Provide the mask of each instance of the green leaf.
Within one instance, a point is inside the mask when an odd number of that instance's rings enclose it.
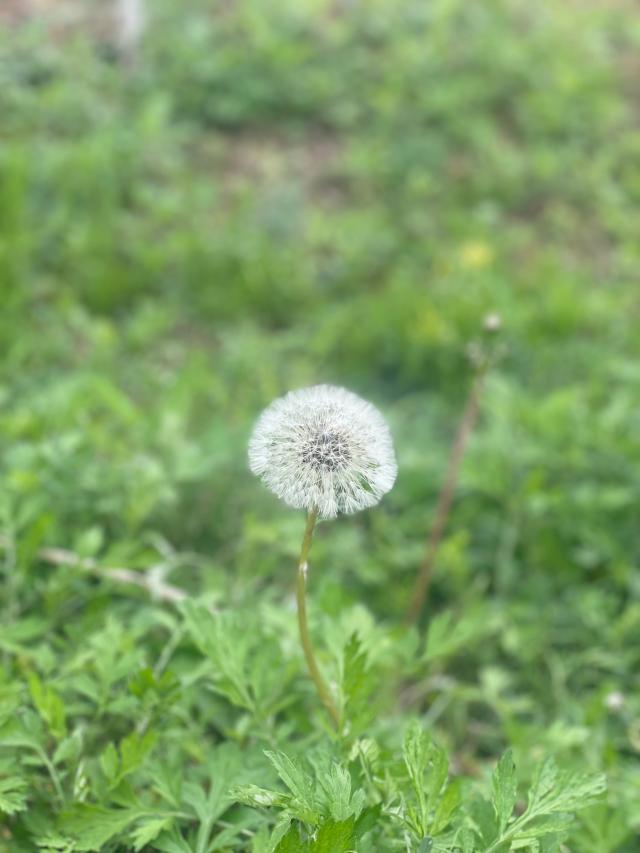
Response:
[[[315,839],[312,843],[310,849],[314,853],[345,853],[353,849],[354,823],[354,819],[352,817],[343,821],[330,821],[322,824],[318,830]]]
[[[276,770],[280,778],[294,797],[289,806],[291,810],[300,820],[315,826],[319,820],[319,815],[315,804],[313,783],[310,777],[297,765],[282,752],[277,752],[266,751],[265,754]]]
[[[496,820],[495,811],[492,806],[487,800],[479,798],[473,798],[467,806],[467,811],[472,820],[475,829],[481,838],[483,845],[489,848],[491,843],[495,841],[498,836],[498,829]]]
[[[237,820],[217,833],[210,843],[208,849],[212,853],[215,851],[223,851],[236,850],[241,847],[241,839],[245,837],[249,827],[255,828],[255,820],[253,816],[247,816],[243,819]]]
[[[427,813],[427,800],[424,785],[424,776],[428,765],[431,740],[415,721],[407,728],[403,745],[403,758],[419,807],[419,825],[415,828],[420,836],[426,835]]]
[[[111,742],[103,752],[100,758],[100,766],[108,782],[112,784],[116,783],[120,761],[116,747]]]
[[[271,834],[269,841],[269,849],[270,853],[276,850],[283,839],[291,830],[291,817],[287,812],[281,813]]]
[[[154,840],[153,848],[164,853],[194,853],[193,849],[184,839],[176,827],[164,832]]]
[[[556,833],[565,832],[574,820],[573,815],[564,813],[546,815],[535,818],[517,833],[517,839],[520,841],[529,841],[533,839],[540,838],[549,833]]]
[[[251,636],[244,626],[238,626],[229,614],[213,614],[200,603],[188,600],[181,605],[187,628],[193,640],[214,666],[212,675],[216,689],[234,704],[251,711],[255,711],[255,701],[249,686],[248,660],[251,643]]]
[[[515,766],[511,750],[507,750],[501,758],[492,776],[492,804],[495,811],[499,833],[503,833],[512,814],[517,796],[517,786],[515,774]]]
[[[142,735],[135,732],[123,739],[120,745],[121,764],[118,776],[118,782],[140,767],[155,744],[157,737],[154,732],[149,731]]]
[[[66,762],[73,764],[77,761],[82,751],[83,745],[83,739],[81,730],[76,730],[74,733],[60,741],[53,755],[53,763],[56,764]]]
[[[452,611],[444,611],[436,615],[431,619],[427,630],[426,647],[423,659],[427,664],[439,660],[449,658],[470,647],[488,634],[496,630],[496,621],[485,607],[477,607],[464,614],[456,621]]]
[[[534,773],[528,796],[528,809],[534,809],[553,788],[556,783],[558,775],[558,770],[554,759],[549,757],[538,764]]]
[[[270,790],[253,785],[244,785],[232,788],[229,793],[233,799],[243,804],[258,808],[273,807],[286,808],[291,799],[290,795]]]
[[[119,752],[111,742],[106,748],[100,757],[100,766],[109,784],[110,789],[117,787],[126,777],[141,767],[156,741],[156,735],[150,731],[143,735],[134,732],[123,739],[120,744]]]
[[[437,803],[430,822],[430,833],[435,836],[440,835],[449,825],[454,815],[461,803],[461,793],[459,781],[455,781],[447,786]]]
[[[52,735],[58,740],[63,738],[66,734],[66,717],[65,706],[62,700],[56,693],[51,686],[43,684],[35,672],[31,672],[28,676],[29,688],[34,705]]]
[[[75,849],[79,851],[94,851],[122,832],[141,815],[138,810],[108,809],[97,805],[77,804],[63,815],[60,822],[60,827],[74,839],[76,843]]]
[[[171,827],[172,817],[158,817],[146,820],[133,830],[130,835],[134,851],[140,851],[150,842],[157,838],[161,832]]]
[[[456,788],[448,794],[448,759],[445,751],[432,741],[428,734],[422,730],[418,723],[414,722],[408,727],[403,744],[403,756],[417,806],[417,811],[408,800],[406,806],[407,818],[414,832],[419,838],[439,834],[448,824],[459,802],[459,796]]]
[[[242,755],[234,744],[226,743],[211,751],[209,758],[208,772],[210,777],[206,787],[195,782],[185,782],[182,786],[182,802],[190,807],[202,823],[211,823],[222,815],[231,804],[230,791],[234,782],[239,781],[239,777],[242,772]]]
[[[334,821],[341,822],[351,817],[358,817],[364,805],[365,796],[363,790],[356,791],[351,797],[351,777],[347,769],[333,762],[328,772],[322,772],[318,774],[318,783],[324,795],[325,807]]]
[[[55,853],[73,853],[73,850],[76,849],[74,841],[57,833],[48,833],[37,838],[36,841],[38,848],[46,853],[50,853],[50,851],[55,851]]]
[[[4,746],[11,746],[29,748],[39,753],[43,752],[43,746],[46,735],[41,721],[37,714],[30,710],[26,710],[15,719],[8,720],[0,730],[0,744]]]
[[[27,784],[24,779],[14,776],[0,779],[0,812],[11,815],[26,809],[26,796]]]
[[[606,791],[606,777],[602,774],[590,774],[567,772],[559,773],[553,759],[547,759],[538,768],[535,774],[529,794],[527,813],[534,814],[545,814],[559,812],[569,812],[579,810],[589,805]]]
[[[275,848],[273,853],[307,853],[310,849],[308,843],[301,840],[298,828],[293,824],[281,839]]]
[[[344,647],[341,674],[340,690],[342,706],[342,716],[351,733],[361,731],[371,719],[375,709],[370,699],[375,686],[375,681],[373,677],[368,671],[369,662],[367,653],[363,650],[361,640],[355,632]]]
[[[363,810],[356,822],[354,828],[354,838],[357,840],[361,838],[374,828],[380,819],[382,808],[381,804],[377,804],[376,806],[368,807]]]
[[[546,758],[538,767],[533,778],[526,811],[500,832],[497,841],[488,849],[493,850],[501,849],[503,845],[511,844],[514,850],[527,845],[539,846],[539,840],[549,836],[557,836],[562,837],[572,822],[572,813],[584,808],[596,800],[606,789],[606,781],[603,775],[590,775],[567,772],[559,772],[554,761]],[[502,773],[509,779],[509,772],[507,767]],[[497,813],[495,791],[494,785],[494,807]],[[510,791],[508,781],[505,788]]]

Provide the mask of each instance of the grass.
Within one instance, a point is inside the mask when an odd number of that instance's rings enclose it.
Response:
[[[631,4],[467,3],[457,0],[350,3],[241,3],[154,4],[137,65],[123,68],[106,29],[50,32],[43,21],[5,28],[0,38],[0,472],[0,566],[0,851],[327,851],[553,851],[630,853],[637,847],[640,743],[639,644],[640,342],[638,127],[633,68],[640,32]],[[335,736],[310,685],[297,639],[293,595],[304,518],[274,500],[246,470],[246,440],[261,408],[290,388],[328,381],[345,386],[376,402],[391,423],[401,468],[396,486],[377,509],[318,527],[309,574],[309,616],[320,664],[335,693],[346,726]],[[434,516],[449,451],[473,375],[468,353],[490,311],[501,315],[500,359],[489,374],[420,624],[405,629],[403,619]]]

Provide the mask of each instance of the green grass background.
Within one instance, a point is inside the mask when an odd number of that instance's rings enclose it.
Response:
[[[145,714],[158,714],[159,743],[132,774],[134,789],[145,791],[160,759],[197,779],[222,741],[237,744],[244,762],[263,762],[256,719],[284,750],[327,737],[296,646],[292,588],[303,517],[273,499],[247,471],[246,446],[252,423],[265,405],[288,389],[325,381],[346,386],[379,405],[390,421],[400,461],[397,485],[376,510],[322,525],[312,554],[310,610],[328,671],[353,630],[369,645],[375,718],[362,725],[392,752],[405,721],[418,716],[452,752],[453,769],[482,782],[506,745],[513,746],[523,779],[543,752],[567,766],[607,772],[610,793],[571,834],[571,851],[635,851],[640,795],[640,529],[640,132],[637,125],[640,22],[632,4],[507,0],[478,4],[457,0],[344,2],[155,3],[135,68],[120,64],[107,29],[5,24],[0,40],[0,514],[3,554],[0,688],[8,720],[27,714],[49,754],[68,741],[60,766],[62,797],[57,801],[44,765],[8,743],[9,763],[23,766],[30,808],[5,821],[7,850],[32,851],[73,801],[95,802],[99,757]],[[181,633],[182,618],[170,604],[153,602],[145,591],[69,565],[48,566],[37,553],[50,546],[67,548],[102,565],[160,572],[167,581],[226,612],[232,646],[249,643],[248,662],[270,680],[258,716],[201,686],[196,648]],[[489,311],[501,314],[503,358],[491,372],[419,630],[408,635],[400,628],[471,376],[468,351]],[[165,687],[134,691],[130,686],[157,663],[169,643]],[[221,849],[251,850],[249,837]]]

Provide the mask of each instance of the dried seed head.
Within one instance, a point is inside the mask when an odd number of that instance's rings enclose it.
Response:
[[[495,333],[501,330],[502,324],[502,320],[499,314],[495,312],[491,312],[484,317],[483,326],[484,331],[488,333]]]
[[[393,485],[397,470],[392,440],[387,424],[378,410],[371,404],[345,389],[327,385],[320,385],[289,393],[273,402],[261,415],[254,429],[249,446],[249,462],[252,472],[259,476],[270,490],[292,507],[317,511],[320,518],[331,518],[341,513],[352,513],[376,504]]]

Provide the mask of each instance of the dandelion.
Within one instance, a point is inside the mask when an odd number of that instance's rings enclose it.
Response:
[[[397,468],[391,435],[383,416],[373,405],[343,388],[327,385],[319,385],[289,393],[273,402],[258,419],[249,444],[249,462],[252,472],[261,478],[267,487],[290,506],[307,511],[307,520],[298,567],[297,598],[300,635],[307,664],[319,695],[338,728],[341,720],[334,701],[319,670],[311,644],[306,617],[306,586],[307,560],[317,519],[329,519],[341,514],[350,514],[375,505],[394,484]]]
[[[249,459],[251,470],[262,479],[270,490],[292,507],[316,512],[320,518],[332,518],[341,513],[349,514],[377,504],[383,495],[393,486],[397,470],[390,432],[380,412],[371,404],[345,389],[327,385],[321,385],[292,392],[272,403],[263,413],[256,425],[249,446]]]

